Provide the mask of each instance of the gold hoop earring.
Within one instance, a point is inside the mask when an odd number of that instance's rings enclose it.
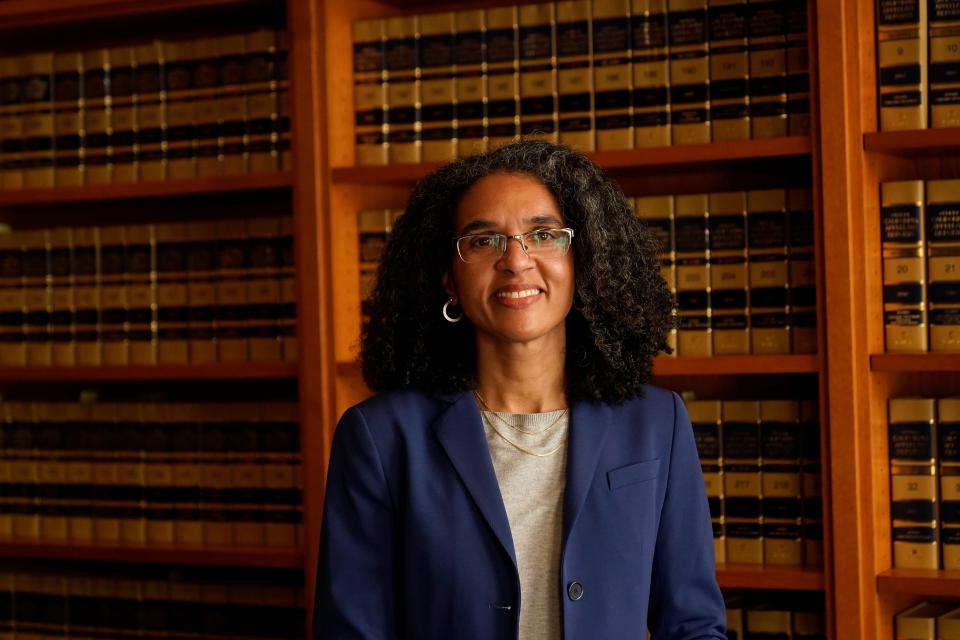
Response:
[[[448,314],[448,309],[451,304],[455,304],[452,298],[443,304],[442,313],[445,320],[451,323],[455,323],[460,321],[463,316],[462,309],[460,315],[452,317]]]

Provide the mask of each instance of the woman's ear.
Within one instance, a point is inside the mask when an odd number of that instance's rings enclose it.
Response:
[[[459,299],[453,279],[449,272],[444,272],[442,279],[442,285],[449,298],[453,300],[455,304]]]

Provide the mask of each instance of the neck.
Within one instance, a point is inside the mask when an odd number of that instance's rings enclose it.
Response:
[[[565,392],[565,339],[547,339],[531,343],[505,343],[477,337],[477,390],[490,410],[514,413],[535,413],[559,410],[567,407]]]

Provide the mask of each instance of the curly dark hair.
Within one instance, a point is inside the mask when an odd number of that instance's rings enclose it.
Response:
[[[440,309],[448,298],[441,284],[442,275],[451,269],[455,213],[461,197],[477,180],[494,173],[524,173],[541,181],[554,195],[569,227],[574,229],[575,302],[566,320],[566,391],[569,399],[618,404],[643,394],[643,385],[651,378],[653,357],[668,348],[667,337],[675,322],[674,300],[660,271],[657,239],[630,209],[620,188],[584,155],[564,146],[536,140],[521,140],[489,152],[450,162],[418,182],[387,243],[368,308],[370,318],[363,331],[361,353],[363,377],[374,392],[413,387],[426,392],[447,392],[472,389],[475,385],[476,352],[473,327],[468,319],[454,325],[443,320]]]

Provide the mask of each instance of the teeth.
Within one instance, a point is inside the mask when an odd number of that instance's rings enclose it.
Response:
[[[517,299],[521,298],[539,294],[541,290],[537,289],[527,289],[527,290],[508,292],[498,292],[496,297]]]

